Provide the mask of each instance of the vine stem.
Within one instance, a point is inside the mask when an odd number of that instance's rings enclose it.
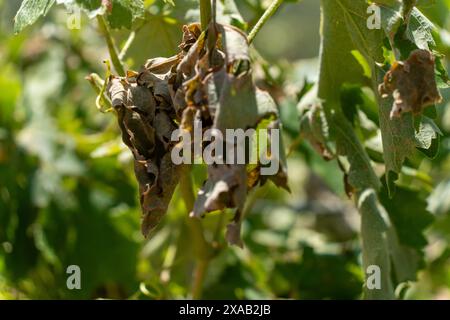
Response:
[[[136,35],[136,31],[132,31],[129,36],[118,56],[118,58],[122,61],[123,61],[129,49],[133,43],[135,39]]]
[[[113,109],[111,101],[106,95],[103,89],[105,85],[105,81],[97,74],[95,73],[91,73],[91,74],[85,77],[85,78],[91,85],[94,90],[97,94],[97,98],[96,103],[97,107],[100,103],[106,106],[106,110],[111,110]],[[101,106],[98,110],[102,110]]]
[[[189,227],[193,243],[194,252],[196,257],[197,263],[194,271],[194,275],[192,287],[192,299],[201,299],[204,281],[210,260],[213,255],[213,251],[211,245],[205,240],[203,226],[199,219],[187,216],[187,223]],[[189,166],[185,165],[180,168],[180,191],[188,212],[192,211],[194,205],[195,199],[193,188],[193,184]]]
[[[117,48],[113,39],[109,28],[103,16],[99,15],[97,15],[97,19],[99,27],[102,33],[105,38],[110,56],[113,66],[117,73],[121,76],[125,76],[125,69],[123,64],[120,58],[119,59],[119,54]]]
[[[192,290],[192,299],[197,300],[201,299],[203,291],[203,284],[209,265],[209,259],[207,260],[199,260],[196,267],[194,276],[194,280]]]
[[[194,271],[194,275],[192,287],[192,298],[196,300],[200,299],[202,296],[203,286],[210,260],[212,256],[212,249],[210,244],[205,240],[203,227],[200,220],[196,218],[187,217],[188,221],[188,224],[194,244],[194,248],[197,260],[197,264]],[[180,181],[180,190],[185,203],[185,205],[189,213],[191,212],[194,206],[195,199],[192,180],[189,166],[184,166],[181,168]],[[212,17],[212,13],[211,0],[200,0],[200,17],[202,31],[207,29]]]
[[[279,7],[282,4],[283,0],[273,0],[272,2],[258,21],[251,31],[248,36],[248,42],[251,44],[258,33],[264,25],[273,15]]]
[[[212,13],[211,0],[200,0],[200,14],[201,26],[202,30],[206,30],[210,22],[212,15]]]

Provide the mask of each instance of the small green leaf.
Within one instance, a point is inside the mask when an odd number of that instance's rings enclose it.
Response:
[[[372,78],[372,71],[370,66],[366,58],[357,50],[352,50],[351,52],[352,54],[361,66],[362,67],[364,76],[365,76],[370,79]]]
[[[380,201],[389,213],[390,218],[394,227],[395,233],[391,232],[390,247],[392,254],[392,259],[397,283],[416,280],[416,274],[417,270],[423,267],[423,251],[428,242],[424,234],[425,229],[430,226],[434,220],[434,216],[427,211],[427,205],[426,201],[421,199],[419,192],[403,187],[397,187],[395,197],[391,199],[386,188],[383,188],[380,194]]]
[[[101,0],[63,0],[59,2],[65,5],[69,8],[73,8],[75,6],[82,9],[87,14],[89,18],[94,18],[98,15],[105,15],[111,27],[115,29],[124,28],[131,29],[133,23],[136,19],[144,17],[145,11],[143,0],[111,0],[111,6],[110,10],[103,5]]]
[[[421,13],[418,9],[413,9],[409,23],[406,34],[409,40],[416,44],[417,47],[421,49],[429,49],[436,46],[432,33],[435,27],[431,21]]]
[[[433,220],[432,216],[425,211],[425,203],[417,199],[417,195],[413,194],[413,204],[409,209],[413,208],[417,211],[411,218],[411,212],[406,210],[399,202],[395,200],[395,207],[392,207],[393,203],[389,198],[386,189],[382,195],[385,204],[392,211],[398,210],[402,212],[393,212],[389,214],[380,202],[374,190],[367,189],[358,196],[358,208],[361,214],[361,230],[363,250],[363,259],[364,269],[368,271],[369,266],[378,266],[381,273],[381,289],[375,289],[365,288],[365,299],[394,299],[396,286],[403,282],[416,280],[417,269],[421,267],[421,249],[427,243],[423,235],[423,231]],[[406,202],[411,201],[411,193],[402,189],[401,195]],[[413,218],[418,220],[411,224]]]
[[[145,11],[143,2],[140,0],[113,0],[112,13],[107,17],[111,27],[117,29],[124,27],[124,28],[131,29],[132,23],[135,19],[143,17]]]
[[[416,145],[417,149],[423,153],[428,157],[432,159],[435,158],[438,153],[439,149],[439,144],[440,138],[443,134],[439,128],[434,122],[433,120],[425,116],[422,116],[419,125],[419,130],[415,133],[416,141]]]
[[[328,122],[331,141],[335,142],[338,155],[346,156],[349,163],[348,174],[349,182],[355,190],[362,190],[369,188],[379,189],[379,181],[372,167],[368,156],[345,114],[351,113],[350,106],[341,104],[341,89],[343,85],[363,84],[368,80],[364,75],[361,66],[351,52],[357,49],[366,60],[372,57],[382,57],[382,48],[379,44],[382,39],[381,31],[367,32],[366,17],[367,4],[365,1],[343,0],[332,1],[328,0],[322,0],[323,15],[321,69],[319,80],[318,96],[323,102],[323,108]]]
[[[427,205],[426,201],[421,199],[419,192],[403,187],[398,187],[394,198],[390,199],[385,188],[384,187],[380,193],[380,200],[383,205],[388,211],[391,219],[396,228],[400,243],[403,245],[411,247],[419,252],[427,245],[427,241],[424,235],[424,230],[433,222],[434,218],[432,214],[427,211]]]
[[[35,23],[41,16],[45,16],[48,12],[55,2],[55,0],[24,0],[21,5],[14,19],[15,23],[14,28],[14,33],[18,33],[22,31],[26,27]]]

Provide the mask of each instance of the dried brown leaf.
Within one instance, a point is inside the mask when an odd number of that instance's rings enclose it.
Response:
[[[433,105],[442,101],[442,98],[438,90],[435,78],[435,59],[432,53],[427,50],[418,49],[412,52],[407,60],[403,62],[396,62],[386,74],[384,78],[384,82],[379,86],[379,91],[383,98],[387,98],[390,94],[394,98],[394,102],[390,115],[391,119],[400,117],[404,112],[411,112],[415,115],[422,113],[424,108]]]

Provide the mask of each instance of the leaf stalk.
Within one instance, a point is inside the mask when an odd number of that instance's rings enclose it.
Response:
[[[113,66],[117,73],[121,76],[125,76],[125,69],[123,63],[119,57],[118,49],[117,48],[114,41],[109,28],[103,16],[99,15],[97,17],[98,24],[100,29],[102,33],[105,38],[110,56]]]
[[[258,33],[269,19],[271,18],[283,2],[285,0],[273,0],[269,7],[266,10],[251,31],[248,36],[248,40],[249,44],[252,43]]]

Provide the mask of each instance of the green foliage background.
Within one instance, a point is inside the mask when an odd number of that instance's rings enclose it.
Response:
[[[130,153],[121,142],[114,116],[100,113],[95,106],[95,94],[84,77],[92,72],[103,75],[105,71],[101,61],[108,57],[106,45],[95,24],[84,14],[80,31],[66,28],[67,8],[57,5],[33,26],[26,27],[32,20],[21,21],[25,30],[15,36],[13,19],[21,2],[0,0],[0,182],[0,299],[35,299],[54,298],[87,299],[94,298],[169,299],[190,297],[195,259],[184,203],[177,192],[161,225],[149,241],[140,236],[139,219],[140,213]],[[299,140],[299,116],[296,104],[318,78],[319,30],[320,13],[318,0],[285,1],[255,40],[255,71],[258,84],[270,92],[279,104],[287,146],[292,146],[288,161],[290,195],[268,184],[249,196],[252,205],[243,227],[245,249],[226,246],[220,226],[231,216],[231,212],[209,216],[203,221],[207,239],[215,239],[219,248],[209,267],[205,281],[203,298],[250,299],[284,298],[307,299],[356,299],[362,296],[364,278],[360,240],[356,235],[360,223],[358,214],[345,194],[342,172],[335,162],[325,162],[306,141]],[[450,299],[450,93],[448,89],[442,91],[445,101],[437,107],[437,123],[443,134],[439,141],[439,154],[432,160],[418,153],[410,157],[400,173],[395,196],[391,200],[384,185],[378,197],[391,216],[403,245],[424,248],[424,260],[417,282],[404,284],[396,290],[399,297]],[[109,20],[117,43],[124,44],[131,28],[139,30],[126,58],[127,65],[136,70],[150,57],[174,55],[181,38],[181,25],[198,19],[198,2],[193,0],[174,1],[146,0],[142,8],[129,7],[128,0],[120,0]],[[450,0],[420,1],[422,12],[440,28],[438,50],[450,58]],[[263,13],[268,0],[236,1],[249,30]],[[378,117],[374,98],[360,93],[364,103],[346,100],[351,105],[363,105],[368,125],[364,125],[358,135],[370,137],[370,121]],[[74,263],[82,269],[82,290],[68,290],[66,268]],[[194,169],[195,182],[200,186],[205,176],[205,168],[199,166]],[[233,11],[224,11],[220,17],[232,23],[241,23]],[[382,156],[373,148],[366,147],[371,157]],[[44,5],[38,13],[48,12]]]

